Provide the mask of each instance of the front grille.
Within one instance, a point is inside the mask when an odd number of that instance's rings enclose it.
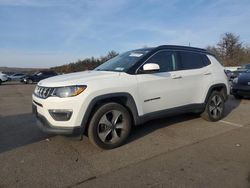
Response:
[[[45,99],[52,95],[54,91],[54,88],[45,87],[37,86],[34,93],[37,97]]]

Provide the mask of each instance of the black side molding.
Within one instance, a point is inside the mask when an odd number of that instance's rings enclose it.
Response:
[[[120,92],[116,93],[112,93],[103,95],[96,97],[90,102],[82,120],[82,126],[84,131],[85,131],[87,124],[89,120],[91,114],[94,109],[94,108],[98,102],[105,100],[108,100],[114,98],[122,98],[126,99],[125,102],[125,107],[127,107],[129,109],[133,116],[133,122],[135,125],[140,123],[139,117],[136,104],[134,99],[133,98],[129,93],[123,92]]]
[[[169,117],[174,115],[178,115],[188,113],[199,113],[203,112],[205,108],[205,104],[203,103],[199,104],[193,104],[177,107],[175,107],[170,109],[162,110],[154,112],[149,113],[139,117],[140,118],[140,122],[141,124],[151,120],[165,117]]]
[[[212,92],[213,91],[217,89],[218,88],[223,88],[221,89],[225,90],[226,93],[223,94],[225,101],[228,99],[227,90],[227,88],[225,84],[223,83],[219,83],[221,84],[216,84],[211,86],[208,91],[207,94],[206,98],[204,103],[206,104],[208,100],[208,99],[210,96]]]

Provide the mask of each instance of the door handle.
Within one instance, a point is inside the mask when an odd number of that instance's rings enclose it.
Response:
[[[211,75],[213,73],[209,72],[205,72],[207,73],[204,73],[204,75]]]
[[[181,79],[183,77],[180,75],[171,75],[171,78],[174,79]]]

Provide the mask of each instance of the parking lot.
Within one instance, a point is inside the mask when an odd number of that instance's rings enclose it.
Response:
[[[127,187],[250,187],[250,99],[237,100],[230,96],[226,104],[225,119],[214,123],[205,121],[196,115],[189,114],[151,121],[141,126],[134,128],[128,142],[121,147],[111,150],[101,150],[92,146],[86,137],[80,142],[78,138],[49,135],[42,133],[35,125],[31,112],[31,95],[36,85],[24,85],[17,83],[4,83],[0,88],[0,187]]]

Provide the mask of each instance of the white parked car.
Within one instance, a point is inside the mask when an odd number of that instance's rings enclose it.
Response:
[[[200,113],[203,118],[209,121],[219,121],[223,116],[225,102],[229,93],[228,80],[223,67],[214,56],[205,50],[197,48],[178,46],[165,45],[154,48],[149,48],[134,50],[121,54],[99,66],[95,70],[68,74],[57,76],[40,81],[35,90],[33,96],[33,112],[36,114],[38,126],[42,128],[45,132],[60,134],[72,134],[77,133],[82,134],[86,132],[91,142],[97,146],[106,149],[111,149],[119,146],[123,144],[129,135],[132,126],[141,124],[149,120],[170,115],[189,112]]]
[[[28,75],[21,73],[16,73],[14,74],[9,76],[10,81],[20,81],[26,76]]]
[[[0,73],[0,85],[4,82],[8,81],[8,76],[7,75],[2,73],[1,71]]]

